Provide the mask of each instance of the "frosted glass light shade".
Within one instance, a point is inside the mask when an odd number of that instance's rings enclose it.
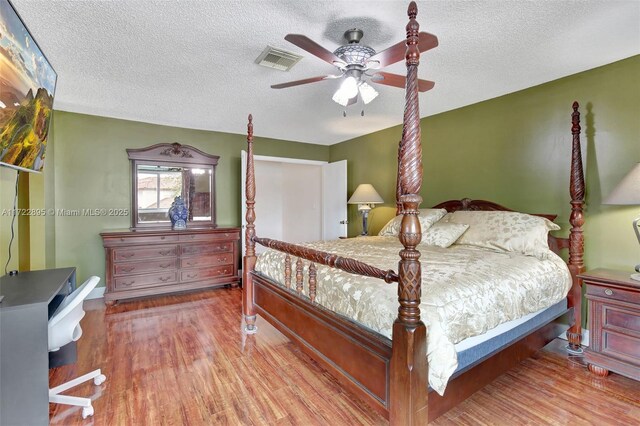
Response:
[[[640,163],[638,163],[622,180],[614,189],[609,196],[605,199],[604,204],[621,205],[640,205]]]
[[[371,86],[366,83],[367,82],[362,82],[359,87],[359,91],[362,99],[365,105],[369,103],[378,96],[378,92]]]
[[[382,198],[371,184],[360,184],[356,189],[348,201],[348,204],[377,204],[384,203]]]

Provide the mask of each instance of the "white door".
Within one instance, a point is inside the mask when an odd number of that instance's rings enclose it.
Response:
[[[344,160],[326,164],[322,166],[322,188],[323,234],[323,240],[331,240],[347,236],[347,161]]]

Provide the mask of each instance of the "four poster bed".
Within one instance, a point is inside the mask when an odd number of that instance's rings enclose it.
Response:
[[[255,180],[253,154],[253,123],[249,115],[246,181],[246,252],[243,269],[243,312],[248,333],[255,333],[256,314],[260,314],[333,374],[343,386],[360,397],[396,425],[425,424],[439,416],[567,330],[570,350],[579,351],[581,340],[580,316],[581,282],[577,277],[583,270],[584,181],[580,148],[578,103],[574,103],[572,116],[571,209],[569,238],[548,237],[548,251],[570,250],[567,266],[554,254],[535,257],[459,245],[442,249],[419,245],[423,237],[419,212],[422,177],[420,126],[418,103],[417,70],[419,62],[417,8],[413,1],[408,11],[406,66],[407,70],[406,97],[402,139],[398,148],[397,208],[399,230],[396,237],[376,237],[297,245],[255,236]],[[485,332],[496,324],[493,320],[481,327],[477,316],[459,328],[477,327],[485,338],[465,346],[468,333],[450,343],[441,329],[455,327],[437,322],[437,317],[448,309],[454,324],[466,306],[456,305],[470,288],[465,285],[484,273],[464,271],[441,265],[448,257],[457,266],[465,264],[483,268],[490,280],[492,272],[505,271],[509,287],[517,287],[520,293],[533,293],[533,299],[521,299],[508,293],[485,293],[484,303],[508,308],[531,303],[523,301],[547,299],[540,306],[504,319],[500,332]],[[512,212],[493,202],[465,200],[444,202],[433,208],[454,211]],[[450,364],[442,382],[438,374],[442,367],[437,352],[444,348],[452,349],[455,362]],[[433,282],[440,276],[462,276],[462,287],[444,291],[444,286]],[[328,294],[345,292],[347,301],[332,302]],[[256,242],[270,249],[258,259],[255,250]],[[542,220],[555,219],[553,215],[524,215]],[[399,250],[398,272],[393,271]],[[543,282],[535,281],[533,276],[543,276]],[[448,299],[439,306],[434,299]],[[532,269],[522,272],[523,265],[530,265]],[[393,309],[389,310],[390,296],[393,300]],[[361,259],[371,259],[377,267]],[[495,287],[480,283],[481,288]]]

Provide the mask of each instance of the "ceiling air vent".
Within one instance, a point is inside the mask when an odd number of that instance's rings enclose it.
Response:
[[[269,46],[267,46],[263,52],[259,56],[255,61],[259,65],[284,71],[289,70],[303,57],[291,52]]]

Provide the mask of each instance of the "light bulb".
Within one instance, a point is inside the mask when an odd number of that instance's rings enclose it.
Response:
[[[358,81],[352,76],[348,76],[344,81],[339,89],[344,95],[350,99],[358,95]]]
[[[362,82],[359,87],[359,91],[364,104],[368,104],[370,102],[378,96],[378,92],[371,86],[366,83],[367,82]]]

